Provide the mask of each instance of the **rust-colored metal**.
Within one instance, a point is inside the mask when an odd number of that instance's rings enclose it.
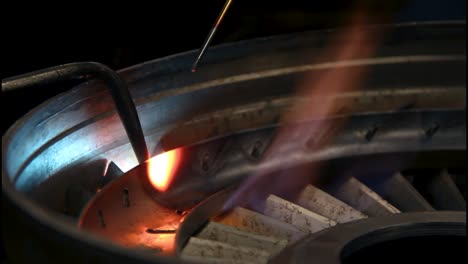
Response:
[[[79,227],[85,230],[109,239],[114,242],[127,247],[143,250],[149,250],[156,254],[169,255],[173,255],[174,251],[174,244],[176,231],[183,216],[172,209],[164,207],[155,200],[148,188],[148,182],[143,180],[146,176],[147,164],[145,163],[128,172],[116,180],[111,184],[100,190],[96,197],[87,205],[80,218]]]
[[[213,218],[213,220],[223,224],[232,226],[255,234],[273,237],[280,239],[285,239],[289,241],[289,243],[293,243],[304,237],[306,234],[299,229],[292,225],[266,216],[262,214],[243,208],[238,207],[222,217]]]

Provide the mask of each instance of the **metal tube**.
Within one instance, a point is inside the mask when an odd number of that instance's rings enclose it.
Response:
[[[134,152],[139,163],[143,163],[150,158],[137,112],[134,103],[128,90],[127,86],[117,73],[106,66],[102,64],[94,62],[80,62],[61,65],[36,71],[8,78],[2,80],[2,92],[6,92],[36,86],[49,84],[67,80],[78,79],[85,79],[96,78],[104,81],[110,92]]]

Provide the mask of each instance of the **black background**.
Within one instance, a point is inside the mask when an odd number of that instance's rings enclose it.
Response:
[[[62,29],[57,31],[58,38],[54,39],[53,44],[42,45],[42,40],[37,38],[21,48],[4,48],[2,59],[2,78],[60,64],[78,61],[94,61],[103,63],[116,70],[142,62],[189,50],[198,49],[206,36],[224,3],[224,0],[185,1],[156,1],[152,7],[153,15],[148,18],[147,13],[142,12],[141,24],[132,5],[128,5],[131,27],[116,30],[117,25],[107,24],[105,17],[100,25],[90,29],[95,34],[110,32],[118,38],[125,38],[125,43],[132,44],[135,48],[110,48],[91,37],[83,44],[83,36],[87,35],[86,26],[75,35],[82,41],[79,46],[69,40],[60,41],[60,31],[66,31],[67,24],[61,25]],[[211,45],[262,36],[342,26],[351,12],[358,6],[366,8],[376,17],[383,17],[391,13],[389,21],[393,22],[404,21],[458,19],[465,19],[465,0],[361,1],[341,1],[337,0],[319,1],[290,0],[288,1],[234,0]],[[32,89],[22,92],[2,93],[2,136],[14,121],[42,102],[58,93],[70,89],[69,85],[64,84],[55,86]],[[136,33],[139,22],[145,31]],[[8,23],[2,26],[8,30],[8,26],[14,24]],[[31,31],[31,26],[28,21],[27,25]],[[125,5],[125,1],[119,5]]]

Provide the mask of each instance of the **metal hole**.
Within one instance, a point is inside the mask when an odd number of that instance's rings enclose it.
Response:
[[[207,154],[206,153],[203,157],[201,167],[202,165],[202,170],[206,172],[207,171],[209,170],[209,155]]]
[[[366,132],[365,139],[368,141],[372,140],[377,132],[378,131],[378,127],[376,126]]]
[[[100,208],[98,211],[98,217],[99,223],[101,227],[101,228],[105,228],[106,225],[105,224],[103,214],[103,212]]]
[[[428,129],[427,129],[425,133],[427,137],[431,137],[439,130],[440,126],[440,125],[436,123],[437,124],[435,124],[431,127]]]
[[[125,207],[130,207],[129,192],[127,188],[126,187],[123,191],[123,203]]]
[[[251,152],[251,156],[256,159],[260,158],[261,152],[262,143],[260,141],[256,141],[253,147]]]
[[[147,228],[146,231],[147,233],[154,234],[173,234],[177,231],[174,229],[157,229]]]

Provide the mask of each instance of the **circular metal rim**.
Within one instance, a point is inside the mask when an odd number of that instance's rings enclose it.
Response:
[[[450,56],[428,56],[405,56],[393,56],[380,58],[378,57],[368,60],[346,61],[345,62],[319,63],[316,68],[313,64],[308,64],[304,67],[300,66],[298,70],[295,66],[292,72],[302,72],[303,70],[318,69],[327,69],[325,68],[359,65],[384,65],[397,63],[397,64],[408,61],[408,64],[418,62],[418,63],[432,61],[465,61],[465,55],[458,55]],[[218,63],[223,59],[232,59],[232,57],[241,56],[249,53],[249,49],[245,50],[249,43],[255,46],[257,49],[265,47],[271,47],[267,44],[271,41],[275,41],[281,48],[293,35],[286,35],[289,37],[282,36],[272,37],[243,42],[236,44],[226,44],[224,48],[214,48],[212,54],[213,63]],[[125,78],[127,82],[131,83],[151,73],[158,75],[167,73],[167,69],[161,69],[161,65],[169,66],[171,73],[180,73],[184,68],[184,64],[187,57],[182,55],[173,55],[170,59],[164,58],[166,59],[154,60],[158,63],[149,63],[141,64],[142,68],[138,71],[125,73]],[[195,80],[195,85],[185,85],[183,84],[173,87],[177,89],[162,90],[152,94],[147,98],[141,98],[135,97],[135,100],[139,106],[143,106],[150,100],[156,100],[161,99],[168,100],[169,97],[184,94],[184,95],[190,92],[205,92],[203,90],[216,87],[216,86],[212,81],[203,81]],[[401,24],[394,26],[397,29],[402,26],[407,26],[401,33],[408,33],[404,30],[411,29],[414,26],[422,25],[424,27],[416,28],[416,33],[421,31],[423,35],[427,33],[428,25],[433,26],[438,23],[410,23],[408,24]],[[253,79],[263,79],[267,77],[271,77],[272,72],[276,75],[282,76],[285,72],[279,73],[273,69],[273,71],[269,70],[265,71],[257,70],[255,75],[259,75]],[[16,177],[23,172],[26,163],[33,161],[38,156],[34,153],[31,153],[19,168],[14,173]],[[304,35],[304,39],[310,41],[311,39],[314,41],[321,36],[322,38],[325,37],[317,34],[325,31],[321,31],[317,32],[308,32]],[[111,109],[111,110],[99,115],[93,122],[100,121],[105,116],[110,116],[117,111]],[[214,79],[214,82],[224,81],[224,83],[234,81],[233,78],[227,77],[227,79],[224,75],[219,79]],[[463,22],[448,22],[439,24],[440,26],[453,25],[463,25]],[[234,76],[235,82],[239,81],[237,77],[247,77],[241,72]],[[81,121],[77,127],[72,127],[71,132],[75,132],[79,130],[80,125],[85,123]],[[85,161],[93,156],[89,155],[85,157],[81,156],[80,155],[81,161]],[[113,148],[122,147],[125,143],[118,143],[122,145],[114,145]],[[40,112],[32,110],[28,115]],[[47,143],[53,142],[57,137],[56,137],[49,140]],[[457,34],[459,34],[460,29],[458,26],[456,29]],[[435,37],[440,38],[440,33],[436,33]],[[434,36],[432,32],[428,34],[430,38]],[[442,33],[447,31],[447,28],[443,28]],[[62,99],[70,100],[65,95]],[[53,171],[49,171],[45,174],[50,175]],[[35,109],[36,110],[40,110],[44,105]],[[287,73],[292,68],[285,66],[288,70]],[[59,138],[63,136],[68,136],[68,134],[64,135],[60,134]],[[43,104],[51,103],[50,105],[54,105],[50,101]],[[392,26],[390,25],[382,25],[382,27]],[[293,41],[294,45],[297,45],[297,41]],[[325,35],[331,31],[329,30],[324,33]],[[451,54],[452,53],[444,50],[444,54],[447,52]],[[452,28],[448,28],[449,34]],[[6,141],[7,143],[10,141],[7,137]],[[227,50],[228,55],[224,54]],[[174,148],[174,146],[169,146],[170,148]],[[273,47],[277,47],[276,43]],[[183,145],[187,145],[185,141]],[[207,77],[210,80],[211,76]],[[153,132],[148,132],[152,135]],[[389,46],[394,45],[390,43]],[[308,67],[312,65],[312,68]],[[90,86],[94,88],[91,84]]]
[[[40,208],[27,198],[25,194],[16,191],[7,176],[4,166],[2,166],[2,190],[10,201],[20,209],[22,213],[32,219],[36,224],[41,225],[59,234],[69,236],[79,241],[86,241],[90,247],[95,247],[113,254],[135,258],[144,261],[149,261],[154,262],[158,257],[136,253],[131,250],[111,244],[105,240],[95,236],[70,227],[67,223],[60,221],[48,213],[44,209]],[[118,72],[124,74],[127,81],[131,81],[135,79],[144,76],[139,73],[140,68],[150,67],[153,65],[176,58],[190,58],[194,55],[196,51],[191,51],[168,57],[147,62],[130,67]],[[13,135],[22,122],[32,115],[36,109],[53,101],[56,98],[53,98],[40,105],[17,121],[6,133],[2,138],[2,142],[4,142]],[[233,48],[242,45],[247,45],[251,41],[245,41],[237,43],[221,45],[213,50],[221,50],[228,47]],[[442,24],[439,22],[427,22],[425,23],[408,23],[398,25],[400,26],[409,25],[413,26],[422,25]],[[448,21],[447,24],[465,24],[465,21]],[[161,257],[159,260],[166,262],[174,261],[174,259]],[[273,38],[264,38],[260,41],[270,40]],[[5,147],[2,147],[2,153],[5,153]],[[280,39],[286,36],[279,36]]]
[[[466,236],[466,212],[448,211],[435,211],[433,212],[426,212],[404,213],[383,217],[374,217],[338,225],[324,230],[314,234],[298,242],[285,250],[272,260],[272,263],[301,263],[311,261],[316,261],[319,263],[330,264],[341,263],[342,258],[347,256],[360,249],[376,243],[402,238],[417,236],[446,235],[461,236]],[[312,260],[307,256],[315,256]]]

